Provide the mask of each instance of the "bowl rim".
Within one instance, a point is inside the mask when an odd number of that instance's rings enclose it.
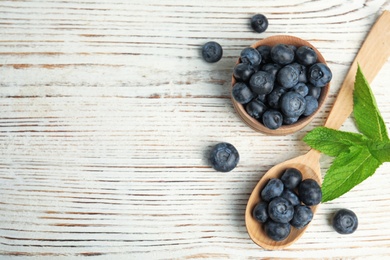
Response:
[[[286,135],[294,133],[300,130],[309,124],[315,117],[320,111],[323,107],[327,98],[329,91],[330,85],[330,81],[326,86],[322,87],[322,90],[319,98],[318,99],[318,107],[314,113],[309,116],[299,119],[296,123],[289,125],[283,125],[276,129],[270,129],[265,126],[256,119],[248,115],[245,109],[244,105],[237,102],[231,94],[231,98],[234,108],[240,117],[249,127],[258,132],[270,135]],[[290,35],[274,35],[257,41],[249,46],[255,48],[256,48],[262,45],[268,45],[272,47],[277,44],[288,44],[293,45],[297,47],[304,46],[309,46],[316,52],[317,56],[317,62],[323,63],[327,65],[327,62],[317,48],[309,42],[298,37]],[[231,90],[237,81],[232,73],[232,79]],[[240,58],[238,58],[235,64],[236,65],[240,62]]]

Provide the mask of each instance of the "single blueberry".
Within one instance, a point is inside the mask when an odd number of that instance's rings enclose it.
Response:
[[[287,238],[291,231],[291,225],[288,223],[281,223],[270,220],[268,220],[264,225],[264,230],[268,237],[273,240],[276,241],[281,241]]]
[[[268,219],[268,203],[263,201],[262,201],[258,203],[257,203],[253,210],[252,214],[254,218],[258,221],[262,223],[266,222]]]
[[[252,17],[250,23],[251,26],[253,30],[259,33],[261,33],[267,30],[268,26],[268,20],[266,16],[262,14],[257,14],[253,16]]]
[[[262,118],[262,122],[264,125],[265,126],[270,129],[273,130],[277,129],[282,126],[283,120],[283,115],[278,111],[273,109],[269,109],[263,114]]]
[[[300,64],[296,62],[293,63],[289,65],[292,66],[297,69],[298,73],[299,71],[298,82],[306,83],[307,81],[307,70],[306,66]]]
[[[266,64],[270,62],[271,60],[270,56],[271,48],[270,46],[266,45],[262,45],[256,48],[260,54],[262,58],[262,59],[261,63]]]
[[[287,199],[293,206],[295,206],[300,204],[300,200],[297,194],[293,191],[285,188],[280,197]]]
[[[293,217],[294,213],[294,208],[290,201],[282,197],[276,197],[269,202],[268,207],[268,214],[271,219],[276,222],[284,223],[288,223]]]
[[[307,96],[305,97],[306,103],[306,108],[303,114],[305,116],[309,116],[311,115],[317,110],[318,106],[318,101],[315,97],[311,96]]]
[[[284,189],[284,188],[283,184],[281,180],[277,178],[273,178],[271,179],[270,179],[261,191],[260,194],[261,199],[264,201],[268,202],[272,200],[272,199],[281,195]]]
[[[322,193],[321,188],[317,182],[315,180],[311,179],[305,179],[299,184],[298,189],[298,195],[300,199],[305,205],[310,206],[317,205],[321,202],[322,198]]]
[[[239,82],[235,83],[232,89],[232,95],[235,100],[241,104],[245,104],[250,102],[253,98],[254,96],[250,88],[243,82]]]
[[[281,68],[281,66],[275,63],[268,63],[264,64],[261,68],[261,70],[269,73],[270,73],[275,79],[277,74]]]
[[[323,87],[325,86],[331,81],[332,77],[332,73],[328,66],[323,63],[316,63],[311,66],[310,67],[308,71],[308,79],[310,83],[317,87]]]
[[[249,81],[249,84],[253,92],[254,92],[258,94],[268,94],[272,91],[274,84],[274,79],[272,75],[266,72],[262,71],[258,71],[252,75]]]
[[[262,102],[258,100],[254,100],[247,104],[245,108],[247,113],[252,117],[259,120],[267,109],[268,109],[266,105]]]
[[[299,117],[283,117],[283,124],[288,125],[290,125],[296,123],[299,119]]]
[[[309,89],[308,94],[309,95],[315,97],[318,101],[318,99],[320,96],[322,89],[321,87],[315,87],[313,84],[309,83],[307,85]]]
[[[239,63],[234,67],[233,72],[233,74],[236,80],[241,81],[247,82],[255,72],[255,70],[250,64],[244,63]]]
[[[237,150],[232,144],[224,142],[220,143],[219,143],[212,148],[209,158],[212,166],[215,170],[222,172],[228,172],[234,169],[237,165],[239,161],[239,154]]]
[[[296,58],[300,64],[307,66],[314,64],[317,60],[317,53],[311,47],[307,46],[300,46],[296,51]]]
[[[310,207],[305,205],[296,205],[294,208],[294,213],[293,217],[290,222],[290,224],[294,227],[298,229],[300,229],[308,225],[313,218],[313,213]]]
[[[356,231],[356,230],[358,226],[358,219],[355,213],[352,211],[348,209],[339,209],[334,215],[332,221],[332,225],[333,227],[338,233],[343,234],[351,234]]]
[[[260,54],[256,49],[251,47],[247,47],[242,50],[240,54],[240,59],[242,63],[247,63],[255,67],[260,65],[262,58]]]
[[[285,188],[292,190],[298,187],[302,180],[302,174],[298,169],[294,168],[287,168],[283,173],[280,178],[283,183]]]
[[[287,90],[284,88],[280,86],[274,86],[274,88],[271,93],[267,95],[267,100],[268,104],[271,108],[278,109],[280,108],[280,99],[283,94],[286,93]]]
[[[202,48],[202,55],[204,60],[210,63],[213,63],[218,61],[222,58],[223,52],[223,50],[220,44],[216,42],[212,41],[205,43]]]
[[[305,97],[309,93],[309,89],[307,85],[304,83],[301,82],[299,83],[292,88],[295,92],[299,93],[301,96]]]
[[[287,65],[280,69],[276,76],[277,81],[279,82],[282,87],[287,88],[291,88],[296,85],[299,81],[299,71],[294,67],[290,65]]]
[[[296,92],[292,91],[290,91],[282,95],[280,103],[281,110],[283,114],[287,117],[297,117],[301,116],[304,112],[306,108],[306,101],[303,96],[302,96]]]
[[[285,44],[277,44],[271,48],[271,59],[275,62],[281,65],[284,65],[289,64],[293,62],[295,57],[294,56],[294,51],[292,48]]]

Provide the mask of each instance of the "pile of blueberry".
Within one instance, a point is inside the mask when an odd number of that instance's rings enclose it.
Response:
[[[256,204],[252,212],[253,216],[258,222],[263,223],[264,230],[268,237],[275,241],[281,241],[287,238],[291,230],[291,226],[298,229],[305,227],[313,219],[313,213],[310,206],[318,205],[321,201],[322,197],[321,189],[318,183],[312,179],[308,179],[302,180],[302,174],[298,169],[292,168],[288,168],[283,173],[280,178],[273,178],[269,180],[265,186],[260,192],[260,202]]]
[[[232,96],[236,101],[244,106],[247,113],[251,116],[270,129],[276,129],[283,125],[290,125],[298,121],[300,118],[312,115],[318,109],[318,101],[322,88],[326,86],[330,81],[332,77],[332,73],[327,65],[318,61],[317,53],[310,46],[295,46],[284,44],[277,44],[274,46],[263,45],[256,48],[248,47],[241,51],[240,56],[239,63],[234,67],[233,74],[236,81],[232,89]]]

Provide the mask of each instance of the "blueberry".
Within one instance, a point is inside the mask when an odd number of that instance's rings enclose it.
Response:
[[[258,71],[252,75],[249,81],[250,86],[253,92],[257,93],[258,94],[268,94],[272,91],[274,84],[274,79],[272,75],[266,72],[262,71]]]
[[[280,178],[283,183],[285,188],[293,190],[294,189],[298,187],[302,180],[302,174],[298,169],[294,168],[289,168],[284,171]]]
[[[269,202],[268,207],[268,214],[271,219],[276,222],[284,223],[288,223],[293,217],[294,213],[294,208],[290,201],[284,198],[280,197],[276,197]]]
[[[285,188],[280,197],[287,199],[293,206],[295,206],[300,204],[300,200],[297,194],[293,191]]]
[[[239,82],[235,83],[232,89],[232,95],[235,100],[241,104],[245,104],[250,102],[253,98],[254,96],[250,88],[243,82]]]
[[[332,73],[328,66],[322,63],[316,63],[311,66],[310,67],[308,71],[308,79],[310,83],[317,87],[323,87],[325,86],[331,81],[332,77]]]
[[[322,89],[321,87],[316,87],[312,84],[310,83],[308,84],[307,85],[309,89],[308,94],[309,95],[315,97],[317,99],[319,98],[321,93]]]
[[[294,207],[294,213],[293,217],[290,222],[290,224],[294,227],[298,229],[300,229],[304,227],[308,224],[310,223],[310,222],[313,218],[313,213],[310,207],[309,207],[305,205],[298,205]]]
[[[304,112],[306,108],[306,101],[303,96],[293,91],[289,91],[291,92],[286,92],[281,98],[280,104],[282,113],[287,117],[297,117],[301,116]]]
[[[294,66],[288,65],[280,69],[276,77],[277,77],[277,81],[285,88],[291,88],[296,85],[299,81],[299,72]]]
[[[234,169],[237,165],[239,161],[239,154],[237,150],[232,144],[224,142],[220,143],[219,143],[212,148],[209,158],[212,166],[215,170],[222,172],[228,172]]]
[[[338,233],[343,234],[351,234],[356,231],[356,230],[358,226],[358,219],[355,213],[352,211],[348,209],[341,209],[337,211],[333,217],[332,221],[332,225],[333,227]]]
[[[273,130],[277,129],[282,126],[283,120],[283,115],[278,111],[273,109],[269,109],[264,113],[262,117],[262,121],[264,125],[265,126],[270,129]]]
[[[210,63],[213,63],[218,61],[222,58],[223,52],[223,50],[220,44],[216,42],[212,41],[210,41],[203,45],[202,50],[202,55],[204,60]]]
[[[254,68],[249,64],[245,63],[239,63],[234,67],[233,71],[233,74],[236,80],[240,81],[244,81],[244,82],[248,81],[255,72]]]
[[[267,100],[268,104],[271,108],[278,109],[280,108],[280,99],[283,94],[286,93],[287,90],[284,88],[279,86],[275,86],[271,93],[267,95]]]
[[[252,117],[259,120],[267,109],[267,107],[263,102],[256,100],[254,100],[247,104],[245,108],[247,113]]]
[[[267,103],[266,102],[267,95],[265,94],[260,94],[256,96],[255,96],[254,100],[259,101],[263,103]]]
[[[277,74],[281,68],[281,66],[275,63],[267,63],[262,66],[261,70],[269,73],[270,73],[275,79]]]
[[[258,221],[262,223],[266,222],[268,219],[268,203],[264,202],[258,202],[253,210],[252,214],[254,218]]]
[[[303,114],[305,116],[309,116],[311,115],[317,110],[318,106],[318,100],[312,96],[307,96],[305,97],[306,103],[306,108]]]
[[[272,199],[281,195],[284,189],[284,188],[283,184],[281,180],[277,178],[274,178],[270,179],[260,193],[260,196],[262,200],[268,202],[272,200]]]
[[[251,47],[246,47],[248,48],[244,48],[241,52],[240,57],[242,63],[247,63],[255,67],[260,65],[262,58],[260,54],[256,49]]]
[[[317,53],[311,47],[307,46],[300,46],[296,51],[296,58],[298,61],[300,63],[306,66],[314,64],[317,60]]]
[[[277,44],[271,48],[271,59],[275,62],[281,65],[284,65],[292,63],[294,60],[294,50],[289,46],[285,44]]]
[[[298,93],[302,96],[305,97],[309,93],[309,89],[307,85],[304,83],[301,82],[299,83],[293,87],[293,90]]]
[[[298,189],[298,195],[301,201],[308,206],[311,206],[316,205],[320,203],[322,199],[322,193],[321,188],[317,182],[315,180],[311,179],[305,179],[299,184]]]
[[[262,45],[256,48],[257,50],[260,54],[262,58],[262,62],[260,63],[266,64],[270,62],[271,60],[270,56],[271,48],[270,46],[266,45]]]
[[[295,62],[291,64],[290,65],[297,69],[298,73],[299,71],[298,82],[301,82],[306,83],[307,81],[307,70],[306,66],[300,64],[296,62]]]
[[[290,125],[296,123],[299,119],[299,117],[283,117],[283,124],[288,125]]]
[[[281,223],[270,220],[268,220],[264,225],[264,230],[268,237],[273,240],[276,241],[281,241],[287,238],[290,233],[291,229],[291,228],[290,224],[286,223]]]
[[[259,33],[261,33],[267,30],[268,26],[268,20],[266,16],[262,14],[257,14],[253,16],[252,17],[250,23],[251,26],[253,30]]]

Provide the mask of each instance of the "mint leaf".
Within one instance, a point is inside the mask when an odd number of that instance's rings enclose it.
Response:
[[[367,142],[367,146],[370,152],[376,159],[382,163],[386,162],[390,162],[390,141],[382,141],[370,140]]]
[[[354,104],[353,112],[355,119],[357,127],[361,133],[372,139],[379,140],[389,140],[387,131],[386,126],[381,116],[374,96],[370,88],[369,84],[364,76],[360,66],[358,66],[355,83],[353,96]]]
[[[341,131],[324,127],[317,127],[308,133],[303,139],[303,141],[313,148],[321,152],[330,156],[336,156],[343,152],[348,152],[351,146],[362,145],[366,145],[367,138],[360,134]]]
[[[374,174],[376,170],[381,164],[370,152],[367,147],[361,146],[351,146],[350,151],[339,154],[331,165],[326,174],[321,188],[323,193],[322,202],[330,201],[344,194],[363,181],[370,176]]]

